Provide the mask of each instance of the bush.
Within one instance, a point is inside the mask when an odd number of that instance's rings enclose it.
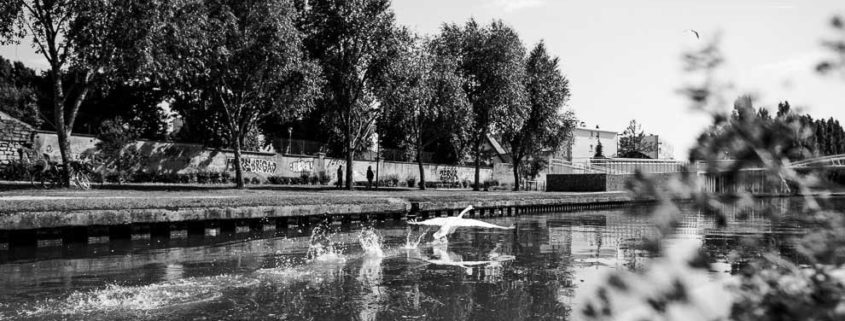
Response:
[[[304,185],[307,184],[308,184],[310,175],[310,173],[306,171],[302,171],[300,175],[300,177],[299,182]]]
[[[250,180],[252,184],[257,185],[261,184],[262,183],[261,179],[258,178],[258,177],[254,177]]]
[[[326,185],[330,182],[331,178],[325,171],[322,171],[318,172],[318,180],[321,185]]]
[[[416,186],[416,182],[417,178],[412,176],[407,178],[406,179],[407,187],[412,187]]]
[[[313,175],[309,177],[309,183],[312,185],[317,185],[319,181],[319,180],[318,176],[314,175]]]
[[[230,183],[232,180],[232,176],[230,172],[226,171],[223,171],[221,175],[221,183],[226,184],[226,183]]]
[[[199,171],[201,172],[197,172],[196,175],[197,183],[202,184],[206,184],[208,183],[210,179],[210,175],[209,173],[204,171]]]
[[[6,165],[0,172],[0,180],[24,181],[29,179],[28,171],[34,170],[32,167],[22,162],[14,162]]]
[[[217,172],[213,172],[209,173],[209,182],[212,183],[216,184],[221,183],[221,173]]]

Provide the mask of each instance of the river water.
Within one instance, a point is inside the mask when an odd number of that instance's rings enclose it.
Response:
[[[397,222],[376,222],[373,228],[335,226],[315,232],[292,229],[265,233],[178,240],[157,239],[116,242],[104,245],[79,245],[0,253],[0,320],[410,320],[548,320],[573,319],[577,305],[576,297],[610,269],[640,269],[653,254],[643,248],[643,239],[656,234],[648,217],[641,214],[650,208],[641,206],[622,209],[480,219],[498,225],[516,227],[512,230],[460,228],[449,238],[448,244],[429,244],[431,230],[414,246],[426,229]],[[795,256],[791,238],[805,231],[788,209],[800,206],[800,199],[769,200],[782,210],[774,219],[763,213],[729,213],[727,227],[718,229],[712,218],[686,207],[681,224],[667,242],[682,240],[700,243],[710,256],[714,274],[736,273],[744,261],[728,255],[731,250],[743,246],[743,238],[761,239],[761,250],[774,251],[787,256]]]

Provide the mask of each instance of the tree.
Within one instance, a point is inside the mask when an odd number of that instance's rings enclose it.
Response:
[[[600,140],[597,144],[596,146],[595,153],[593,157],[596,158],[605,158],[604,154],[603,153],[603,147]]]
[[[52,87],[52,101],[55,120],[54,124],[57,134],[63,164],[67,166],[70,160],[69,138],[75,123],[78,112],[87,95],[101,80],[136,69],[145,64],[148,56],[144,54],[149,34],[157,25],[158,1],[45,0],[7,0],[0,4],[0,44],[16,44],[29,36],[38,53],[44,56],[49,64],[48,71]],[[69,187],[70,177],[68,171],[64,171],[64,184]],[[67,75],[72,75],[71,85],[65,82]]]
[[[527,99],[528,117],[516,130],[504,130],[502,135],[509,147],[513,166],[514,182],[514,190],[520,190],[520,174],[523,161],[527,159],[538,159],[543,157],[542,152],[553,152],[559,149],[562,144],[570,138],[575,121],[574,114],[570,111],[562,112],[561,109],[565,104],[570,96],[568,79],[562,75],[559,69],[559,58],[548,56],[544,43],[540,42],[530,53],[525,63],[525,69],[526,75],[524,81]],[[545,163],[533,162],[533,167],[541,166]]]
[[[234,153],[234,165],[237,189],[244,187],[241,153],[248,132],[255,130],[258,121],[274,114],[294,119],[312,107],[319,87],[321,83],[316,65],[307,61],[301,49],[301,35],[293,23],[296,12],[290,2],[282,0],[227,1],[223,0],[194,0],[185,4],[178,11],[188,16],[176,17],[173,21],[177,34],[168,35],[170,46],[166,59],[179,76],[173,79],[177,93],[185,100],[195,102],[187,106],[204,106],[220,116],[229,139],[228,143]],[[185,51],[193,56],[183,60]]]
[[[401,143],[414,147],[419,170],[420,189],[425,190],[425,174],[422,155],[423,151],[439,139],[456,139],[463,134],[471,121],[469,105],[462,87],[464,80],[457,72],[458,57],[435,53],[434,47],[441,44],[417,37],[409,39],[399,59],[392,63],[382,81],[384,82],[378,95],[382,103],[383,118]]]
[[[636,120],[631,120],[627,128],[623,132],[619,140],[619,147],[618,156],[624,158],[647,158],[648,153],[652,152],[655,147],[653,143],[648,142],[645,140],[646,136],[640,125]]]
[[[340,131],[343,139],[343,150],[346,160],[346,188],[352,190],[354,185],[353,179],[354,153],[367,144],[367,139],[374,131],[374,123],[379,112],[379,103],[376,99],[375,94],[377,81],[388,67],[392,60],[398,56],[400,41],[394,15],[391,9],[389,0],[316,0],[309,3],[302,28],[307,35],[305,46],[311,56],[322,66],[326,81],[323,88],[323,97],[319,102],[326,110],[327,123],[331,124]]]
[[[40,89],[41,77],[37,76],[35,71],[25,66],[20,62],[12,62],[0,56],[0,110],[14,117],[31,125],[36,128],[40,127],[43,121],[40,111],[39,104],[39,100],[44,94]]]
[[[480,190],[480,168],[482,155],[481,146],[489,134],[499,132],[512,131],[521,127],[528,115],[524,85],[525,69],[524,64],[525,50],[517,33],[510,27],[498,20],[485,27],[480,27],[475,20],[470,20],[463,27],[453,24],[444,25],[437,40],[445,44],[438,50],[462,57],[459,72],[467,79],[462,85],[473,110],[472,140],[475,170],[474,190]]]

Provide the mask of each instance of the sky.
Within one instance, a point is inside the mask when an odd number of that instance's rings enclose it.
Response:
[[[659,135],[674,147],[676,158],[685,158],[696,137],[709,122],[708,116],[689,110],[687,101],[676,92],[688,79],[683,72],[680,58],[683,52],[703,45],[705,40],[721,34],[721,48],[728,60],[721,75],[734,84],[737,93],[749,93],[758,97],[758,105],[774,110],[779,101],[785,100],[816,117],[845,119],[845,79],[814,73],[814,65],[829,55],[821,46],[822,40],[835,37],[828,23],[833,14],[845,14],[845,0],[709,0],[703,1],[663,0],[392,0],[398,22],[419,33],[435,35],[444,23],[463,23],[472,17],[484,24],[498,18],[518,31],[528,50],[542,40],[551,54],[560,57],[562,71],[570,81],[571,98],[568,105],[587,126],[622,132],[631,119],[636,119],[647,133]],[[0,55],[13,60],[19,60],[36,69],[43,69],[46,65],[44,58],[35,54],[28,43],[0,48]],[[699,31],[702,40],[697,39],[688,29]]]

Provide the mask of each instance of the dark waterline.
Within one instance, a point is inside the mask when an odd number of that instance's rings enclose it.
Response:
[[[403,249],[410,227],[400,223],[376,224],[376,230],[383,238],[384,257],[365,254],[359,242],[359,228],[341,230],[328,236],[342,248],[342,255],[306,261],[310,238],[308,231],[283,231],[224,239],[146,240],[95,246],[74,246],[49,250],[33,249],[27,255],[4,253],[0,265],[0,319],[45,320],[391,320],[516,320],[573,319],[577,291],[597,282],[606,270],[640,268],[652,254],[643,247],[643,238],[655,235],[648,217],[625,214],[650,210],[646,206],[626,209],[483,219],[505,227],[515,223],[516,230],[461,229],[451,237],[448,246],[420,245],[418,250]],[[687,208],[681,224],[670,240],[691,240],[700,243],[711,258],[716,273],[735,273],[742,265],[742,260],[728,261],[727,253],[747,245],[742,239],[755,239],[755,251],[771,250],[790,257],[796,256],[791,238],[805,231],[789,209],[802,205],[799,199],[768,199],[785,213],[772,218],[762,213],[730,213],[727,228],[717,228],[713,219]],[[422,231],[414,228],[414,237]]]

